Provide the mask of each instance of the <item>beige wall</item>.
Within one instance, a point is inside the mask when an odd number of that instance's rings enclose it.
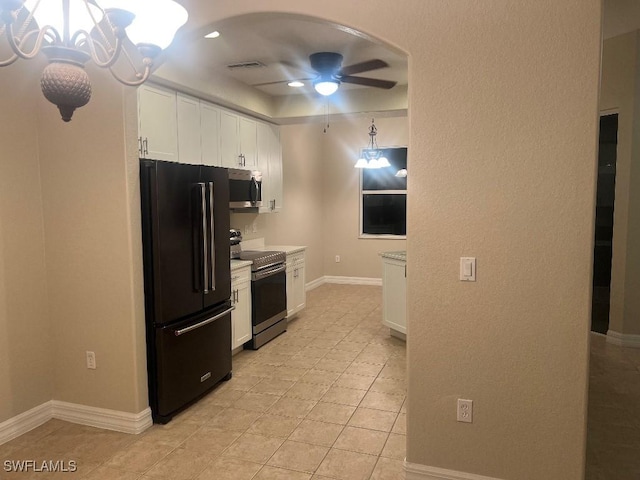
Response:
[[[406,249],[406,240],[368,239],[359,238],[359,170],[352,168],[361,148],[368,143],[368,130],[371,120],[371,116],[360,116],[347,120],[331,121],[328,133],[323,133],[325,124],[316,122],[281,127],[284,176],[284,207],[282,213],[270,214],[232,214],[231,227],[243,230],[243,239],[264,238],[266,243],[272,245],[295,244],[307,245],[306,258],[306,283],[324,276],[362,277],[381,279],[381,267],[380,252]],[[377,119],[376,124],[380,132],[378,138],[379,146],[408,146],[408,126],[406,117]],[[258,231],[244,234],[245,226],[257,224]],[[335,255],[341,255],[341,263],[335,263]]]
[[[616,173],[616,196],[615,200],[610,317],[610,330],[622,333],[640,333],[640,315],[631,316],[627,313],[633,311],[632,305],[638,301],[637,291],[628,284],[629,276],[640,271],[640,263],[633,261],[634,254],[627,251],[634,246],[630,241],[632,218],[639,213],[634,211],[639,208],[636,203],[631,202],[631,177],[632,163],[640,163],[632,159],[638,158],[638,152],[632,152],[634,126],[638,126],[640,112],[635,109],[636,93],[639,87],[636,82],[638,47],[638,31],[605,40],[603,45],[602,80],[600,103],[601,112],[618,112],[618,139]]]
[[[282,146],[284,195],[282,212],[265,214],[236,213],[231,215],[231,227],[242,230],[244,239],[264,238],[267,244],[276,245],[307,245],[305,263],[307,283],[323,276],[323,239],[322,208],[324,197],[322,177],[323,173],[322,157],[323,147],[322,128],[315,124],[282,126],[280,132]],[[255,233],[244,234],[245,225],[252,226],[255,222],[259,231]]]
[[[379,252],[406,250],[406,239],[388,239],[359,238],[360,220],[359,212],[360,204],[360,171],[352,167],[359,156],[360,149],[366,147],[369,140],[368,131],[371,121],[371,116],[365,115],[348,120],[333,122],[325,135],[323,164],[325,199],[323,211],[324,217],[324,253],[323,260],[324,274],[330,276],[364,277],[381,279],[382,275],[382,265]],[[374,119],[378,129],[377,142],[380,147],[408,146],[408,122],[406,117]],[[335,262],[335,255],[340,255],[341,263]],[[410,163],[414,158],[409,148]]]
[[[125,145],[125,122],[122,86],[110,78],[108,72],[88,69],[94,88],[90,104],[77,111],[69,124],[62,123],[56,108],[42,98],[38,125],[46,239],[47,279],[50,295],[50,311],[52,326],[52,341],[56,366],[54,399],[62,401],[135,413],[147,407],[146,377],[137,367],[140,349],[144,350],[144,337],[140,338],[140,325],[145,325],[140,293],[143,287],[139,269],[140,229],[133,226],[130,217],[139,211],[139,195],[132,204],[127,179],[128,169]],[[85,354],[87,350],[96,352],[97,370],[86,369]],[[137,239],[132,249],[132,237]]]
[[[473,2],[457,0],[450,2],[425,2],[421,58],[411,55],[410,82],[411,158],[419,151],[424,161],[422,169],[409,164],[408,312],[409,350],[408,461],[508,479],[583,479],[583,474],[596,156],[601,2],[594,0],[519,2],[493,1]],[[457,280],[460,256],[477,256],[477,283],[467,283]],[[474,399],[474,421],[472,425],[456,422],[456,398]]]
[[[36,126],[36,115],[39,92],[39,73],[27,65],[15,65],[0,72],[0,90],[2,100],[0,138],[1,151],[0,156],[0,423],[16,415],[50,400],[53,396],[53,362],[51,337],[52,331],[47,309],[47,292],[42,201],[38,157],[38,134]]]

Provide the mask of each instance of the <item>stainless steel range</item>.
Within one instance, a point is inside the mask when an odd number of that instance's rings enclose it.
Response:
[[[240,251],[239,259],[252,261],[251,297],[252,301],[252,327],[253,333],[252,340],[244,346],[256,350],[277,336],[286,331],[287,322],[285,318],[287,311],[286,284],[286,253],[275,251],[249,251]]]

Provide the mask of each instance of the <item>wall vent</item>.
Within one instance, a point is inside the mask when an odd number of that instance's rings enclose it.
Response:
[[[241,62],[227,65],[227,68],[232,69],[256,68],[262,68],[266,66],[266,65],[258,61],[248,61],[244,62]]]

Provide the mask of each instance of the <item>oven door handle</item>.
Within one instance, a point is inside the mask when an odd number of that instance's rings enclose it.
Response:
[[[259,280],[275,274],[284,271],[286,268],[286,264],[283,264],[276,267],[268,269],[263,270],[253,273],[252,278],[252,280]]]
[[[233,311],[236,308],[233,306],[228,309],[214,316],[203,321],[188,327],[182,329],[176,330],[173,332],[175,336],[180,336],[184,334],[204,326],[215,321]]]

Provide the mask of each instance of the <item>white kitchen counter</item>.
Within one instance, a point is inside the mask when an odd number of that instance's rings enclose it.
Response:
[[[231,271],[233,271],[246,266],[252,265],[252,261],[241,260],[237,259],[231,259]]]
[[[384,258],[388,258],[401,261],[406,261],[406,251],[394,251],[392,252],[384,252],[380,253],[380,256]]]

